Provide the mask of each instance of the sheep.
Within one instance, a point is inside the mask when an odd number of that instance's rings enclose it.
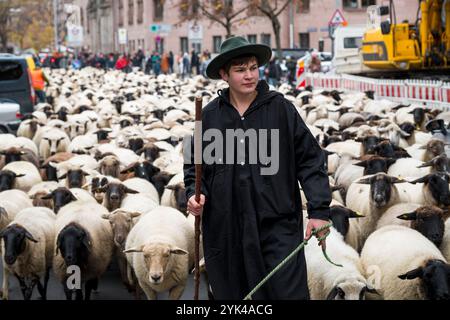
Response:
[[[15,275],[20,284],[24,300],[30,300],[35,285],[37,284],[38,290],[43,300],[46,300],[47,287],[52,260],[54,252],[55,226],[55,215],[50,209],[42,207],[34,207],[21,210],[7,227],[0,232],[0,239],[2,239],[3,265],[3,299],[9,299],[9,274]],[[39,282],[41,277],[43,277],[43,283]]]
[[[110,224],[101,217],[109,212],[104,207],[94,202],[75,201],[61,208],[56,220],[56,235],[55,246],[56,254],[53,259],[54,272],[58,280],[62,283],[66,296],[66,300],[72,300],[72,292],[67,286],[67,267],[74,265],[78,266],[81,270],[81,282],[85,284],[85,300],[90,300],[91,291],[97,287],[98,280],[106,270],[111,260],[113,249],[113,238]],[[82,289],[76,289],[76,300],[83,300],[83,294]]]
[[[121,169],[120,164],[120,160],[114,155],[105,155],[99,163],[99,172],[104,175],[113,176],[111,177],[119,178],[120,176]]]
[[[332,223],[334,228],[345,238],[349,229],[350,223],[349,219],[358,218],[364,218],[364,216],[344,206],[333,199],[330,205],[330,219]]]
[[[14,188],[27,192],[31,189],[32,186],[43,181],[38,170],[34,165],[28,162],[24,161],[16,161],[10,163],[4,167],[0,174],[2,177],[0,188],[0,192],[1,191]],[[4,176],[6,180],[2,180]]]
[[[187,199],[186,199],[184,183],[183,178],[183,173],[181,173],[176,175],[171,179],[166,187],[161,199],[161,205],[166,206],[172,207],[176,209],[185,214],[187,214]]]
[[[53,204],[51,200],[47,199],[41,199],[44,197],[49,193],[61,186],[57,182],[53,181],[45,181],[35,185],[28,191],[28,195],[33,202],[33,206],[37,206],[46,207],[52,209],[53,209]]]
[[[36,119],[28,119],[21,122],[18,129],[17,130],[17,136],[20,137],[25,137],[30,139],[34,139],[33,138],[36,133],[39,126],[43,126],[43,124]]]
[[[175,209],[161,206],[144,215],[136,224],[130,232],[127,239],[125,252],[129,263],[132,267],[138,280],[140,286],[146,294],[147,298],[153,300],[157,298],[157,293],[169,291],[169,299],[176,300],[180,298],[185,288],[189,270],[193,262],[194,236],[194,230],[184,215]]]
[[[58,177],[57,168],[53,166],[55,164],[53,163],[58,163],[63,162],[75,156],[74,154],[65,152],[61,152],[63,153],[58,153],[52,156],[51,156],[44,161],[41,167],[41,176],[43,180],[50,181],[54,181],[58,182],[59,181]]]
[[[411,146],[405,149],[412,157],[424,162],[427,162],[431,160],[435,157],[445,153],[445,144],[443,141],[436,139],[430,139],[426,145],[421,146],[417,144]]]
[[[417,231],[403,226],[384,226],[372,233],[368,238],[361,253],[361,259],[365,272],[375,280],[375,288],[385,300],[408,300],[431,299],[449,299],[450,277],[450,267],[441,253],[434,244]]]
[[[305,256],[307,264],[308,286],[310,291],[311,299],[316,300],[364,300],[366,292],[375,293],[364,276],[359,254],[354,249],[344,242],[343,236],[335,229],[331,227],[330,232],[327,238],[327,247],[329,254],[331,260],[343,265],[343,268],[333,265],[326,261],[316,238],[311,238],[308,244],[305,248]]]
[[[444,223],[448,216],[446,212],[435,206],[422,206],[421,204],[413,203],[400,203],[389,208],[380,219],[377,224],[377,230],[387,225],[400,225],[414,229],[418,231],[438,247],[441,245],[444,234]]]
[[[364,242],[372,231],[376,229],[376,224],[383,212],[393,205],[399,202],[399,192],[395,184],[405,182],[397,178],[389,176],[384,173],[379,173],[369,176],[365,176],[351,184],[347,193],[346,204],[348,208],[364,215],[364,219],[350,220],[350,227],[345,241],[359,252],[362,248]]]
[[[12,221],[20,210],[27,208],[34,206],[26,193],[22,191],[18,190],[7,190],[0,193],[0,231]]]
[[[441,251],[448,262],[449,260],[450,262],[450,219],[447,219],[445,222],[445,229],[443,238],[441,246]]]
[[[151,198],[146,194],[139,193],[137,194],[127,194],[120,205],[120,208],[128,211],[139,212],[143,214],[147,212],[152,210],[159,205],[159,202],[153,201],[155,200]]]
[[[333,152],[341,156],[344,154],[348,154],[355,158],[359,158],[360,157],[361,147],[361,143],[354,141],[344,141],[342,142],[336,142],[328,145],[325,149],[331,152]]]
[[[4,155],[5,157],[4,161],[5,165],[11,162],[17,161],[21,161],[21,160],[29,162],[33,164],[34,166],[39,167],[39,159],[37,155],[30,150],[25,148],[11,147],[5,150],[1,151],[0,150],[0,155]]]
[[[54,155],[58,152],[66,152],[70,143],[70,140],[66,133],[61,130],[53,128],[44,133],[42,136],[42,140],[39,145],[39,154],[42,159],[46,159],[50,156]]]
[[[23,137],[18,137],[13,140],[10,140],[10,141],[6,149],[13,147],[30,150],[33,154],[37,155],[38,153],[38,148],[36,144],[31,140],[27,138]]]
[[[99,191],[105,193],[104,199],[103,200],[102,205],[107,208],[110,212],[117,209],[121,206],[122,202],[125,197],[127,193],[130,194],[136,194],[140,192],[130,189],[123,184],[114,182],[110,182],[102,187],[98,188]]]
[[[137,191],[140,193],[145,195],[155,202],[160,203],[158,192],[154,186],[153,185],[153,184],[144,179],[140,178],[132,178],[122,182],[124,186],[125,186],[130,189]]]
[[[409,182],[412,184],[423,183],[422,188],[422,192],[416,193],[415,192],[414,196],[417,200],[416,202],[428,205],[446,206],[450,206],[450,192],[449,187],[450,175],[446,172],[438,172],[434,173],[431,173],[427,175]]]
[[[111,225],[113,236],[115,248],[115,253],[117,260],[121,276],[122,281],[125,286],[129,292],[135,291],[137,295],[138,288],[134,287],[135,281],[131,282],[128,279],[128,275],[130,272],[128,263],[124,252],[125,248],[125,243],[129,233],[131,229],[135,224],[137,219],[141,216],[141,212],[129,211],[121,208],[114,211],[109,214],[102,215],[102,218],[107,220]]]
[[[388,170],[388,175],[401,178],[404,177],[421,177],[430,173],[429,168],[422,167],[423,163],[422,161],[412,158],[403,158],[398,160],[393,164],[392,164]]]
[[[422,168],[431,167],[430,172],[446,172],[450,173],[450,160],[445,153],[442,154],[434,158],[429,161],[424,163],[417,167],[418,168]]]

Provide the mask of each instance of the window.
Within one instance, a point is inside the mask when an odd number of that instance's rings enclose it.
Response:
[[[309,49],[310,47],[310,34],[308,33],[299,33],[299,38],[300,48],[305,49]]]
[[[358,7],[358,0],[343,0],[343,7],[346,9],[357,9]]]
[[[137,5],[137,11],[138,9],[137,15],[138,13],[137,22],[138,24],[142,24],[144,19],[144,1],[142,0],[138,0]]]
[[[257,35],[253,34],[247,36],[249,42],[252,43],[256,43],[257,41]]]
[[[123,4],[123,0],[119,0],[118,7],[119,22],[118,22],[121,27],[124,25],[124,15]]]
[[[199,5],[199,1],[197,0],[193,0],[192,3],[192,14],[195,15],[198,13]]]
[[[129,25],[133,25],[134,23],[134,0],[128,0],[128,23]]]
[[[309,12],[310,8],[310,1],[308,0],[298,0],[297,2],[296,9],[296,13],[302,13]]]
[[[271,35],[269,34],[261,34],[261,40],[262,44],[263,44],[267,45],[271,47]]]
[[[200,53],[202,49],[201,48],[201,43],[197,42],[198,43],[192,43],[192,48],[196,53]]]
[[[220,50],[220,46],[222,42],[222,37],[220,36],[213,36],[213,53],[218,53]]]
[[[180,49],[182,53],[187,52],[188,52],[189,48],[188,43],[188,38],[186,37],[180,37]]]
[[[21,78],[23,74],[23,69],[20,63],[11,61],[4,61],[0,62],[0,81],[8,81],[17,80]]]
[[[163,0],[154,0],[154,20],[158,20],[159,21],[163,19]]]
[[[180,13],[181,17],[186,17],[188,15],[189,9],[189,1],[187,0],[182,0],[180,3]]]
[[[356,48],[360,48],[362,44],[362,37],[348,37],[344,38],[344,47],[345,49]]]
[[[362,0],[361,2],[361,6],[363,7],[367,7],[372,5],[376,5],[376,0]]]

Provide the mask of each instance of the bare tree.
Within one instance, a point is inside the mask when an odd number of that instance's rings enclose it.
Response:
[[[180,9],[180,17],[181,19],[178,24],[188,21],[194,20],[198,20],[203,17],[205,17],[212,22],[218,23],[226,29],[226,38],[232,37],[232,28],[237,24],[245,20],[247,17],[241,14],[250,7],[250,4],[244,1],[240,7],[235,7],[232,0],[177,0],[175,6]]]
[[[294,4],[297,0],[248,0],[250,6],[255,7],[259,10],[271,20],[272,26],[275,36],[277,55],[280,60],[282,58],[281,47],[281,38],[280,34],[281,28],[281,24],[278,18],[281,13],[285,10],[290,3]]]

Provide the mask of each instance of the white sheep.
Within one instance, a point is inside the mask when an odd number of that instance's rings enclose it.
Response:
[[[39,293],[44,300],[46,299],[47,284],[49,279],[49,271],[51,267],[54,253],[55,225],[55,216],[52,210],[42,207],[34,207],[21,210],[14,219],[1,233],[2,240],[3,270],[3,299],[9,299],[9,275],[15,275],[19,280],[25,301],[30,299],[35,285],[37,284]],[[40,278],[43,278],[43,284],[40,283]],[[16,250],[22,247],[22,250]]]
[[[148,197],[156,203],[160,203],[159,195],[157,190],[152,183],[144,179],[134,177],[136,178],[131,178],[126,180],[122,182],[124,185],[130,189],[137,191],[142,194],[147,196]]]
[[[311,299],[316,300],[360,300],[364,298],[366,292],[372,292],[372,289],[365,278],[359,255],[352,247],[345,243],[342,235],[331,226],[330,233],[327,238],[327,251],[329,256],[332,261],[343,266],[341,267],[333,265],[326,260],[316,238],[314,237],[310,239],[308,244],[305,248],[305,256],[307,264],[308,286],[310,291]]]
[[[38,169],[34,165],[29,162],[23,161],[16,161],[8,164],[3,168],[3,172],[7,170],[15,173],[18,176],[14,179],[13,188],[21,190],[27,192],[36,184],[42,182],[42,179]]]
[[[377,222],[385,211],[393,205],[400,202],[398,189],[395,184],[403,182],[397,178],[388,176],[384,173],[378,173],[374,175],[365,176],[351,184],[348,190],[346,200],[346,206],[353,211],[358,212],[365,216],[365,219],[352,219],[350,222],[350,227],[345,241],[358,251],[360,251],[365,241],[371,232],[375,230]]]
[[[129,234],[126,243],[127,260],[132,267],[138,280],[140,286],[145,293],[148,299],[154,300],[159,292],[169,291],[169,298],[175,300],[180,298],[185,288],[190,267],[193,265],[194,235],[194,230],[191,225],[182,213],[172,208],[161,206],[148,213],[138,221]]]
[[[26,193],[20,190],[14,190],[7,190],[0,193],[0,231],[6,226],[14,219],[18,212],[22,210],[33,206],[32,202]]]
[[[59,129],[52,128],[42,134],[41,141],[39,145],[39,154],[41,158],[45,159],[52,155],[56,154],[58,152],[66,152],[68,147],[70,143],[70,140],[66,133]]]
[[[361,260],[367,276],[374,280],[374,286],[384,299],[389,300],[447,299],[449,294],[449,287],[448,278],[450,274],[450,269],[443,256],[436,246],[417,231],[403,226],[390,225],[377,230],[369,236],[361,253]]]
[[[429,167],[425,167],[419,168],[419,166],[424,165],[422,161],[412,158],[401,158],[396,160],[396,162],[389,167],[388,171],[388,175],[400,178],[409,177],[421,177],[426,175],[431,172]]]
[[[78,265],[81,269],[81,281],[86,283],[85,299],[89,301],[91,291],[100,277],[106,270],[111,260],[113,249],[113,238],[111,225],[101,217],[109,212],[104,207],[94,202],[75,201],[63,207],[59,212],[56,221],[56,234],[57,236],[55,244],[56,254],[53,260],[54,271],[57,278],[64,286],[67,300],[72,299],[72,292],[66,288],[67,271],[67,267],[71,265]],[[82,291],[77,289],[77,299],[82,299]],[[77,245],[73,246],[74,241],[77,241]]]

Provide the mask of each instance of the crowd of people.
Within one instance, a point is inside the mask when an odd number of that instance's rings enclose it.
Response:
[[[205,75],[205,71],[208,64],[211,59],[211,54],[207,49],[200,53],[193,50],[190,53],[186,52],[182,52],[175,54],[171,51],[167,52],[150,51],[146,53],[140,49],[133,54],[127,53],[120,54],[118,53],[111,53],[107,54],[101,53],[94,53],[83,50],[77,54],[73,53],[57,53],[43,58],[41,62],[43,67],[58,68],[66,68],[81,69],[87,67],[92,67],[107,70],[120,70],[128,73],[137,70],[156,75],[176,73],[182,78],[189,77],[195,75]],[[295,85],[297,60],[293,57],[288,56],[281,61],[274,55],[268,64],[260,67],[260,78],[265,78],[268,83],[274,86],[278,86],[281,82],[286,82]],[[320,69],[320,59],[318,64]],[[317,67],[317,63],[312,65]],[[313,72],[318,68],[314,68]]]

